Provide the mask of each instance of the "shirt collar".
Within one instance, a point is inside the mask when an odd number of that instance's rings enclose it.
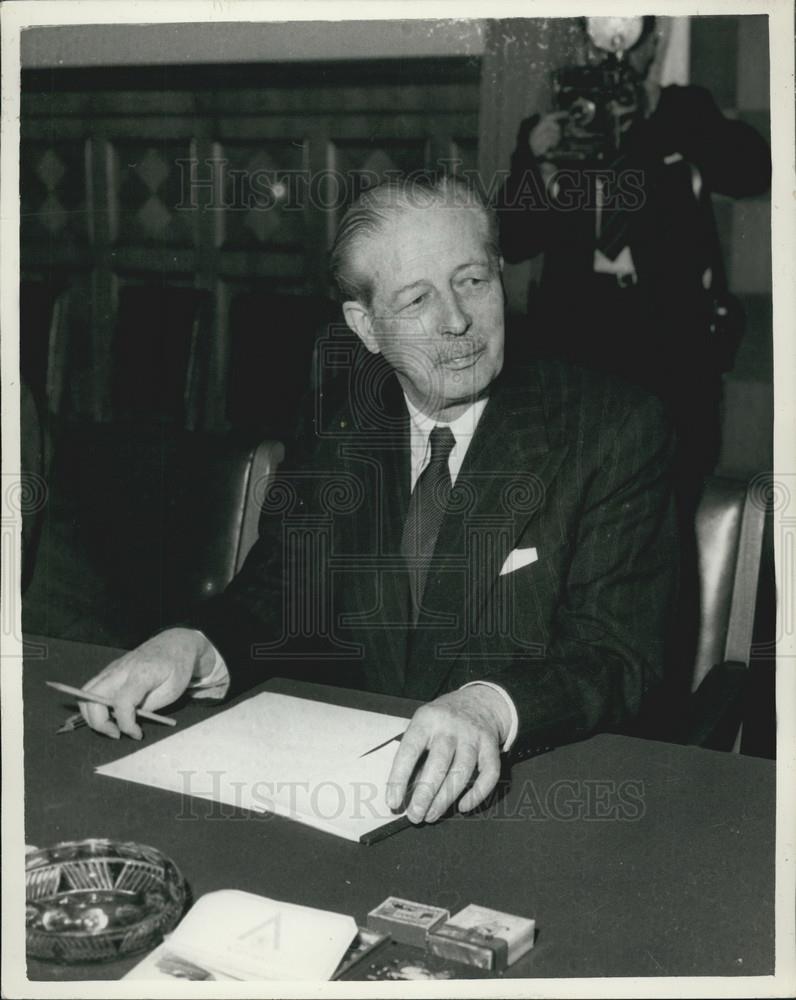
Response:
[[[438,425],[448,426],[452,432],[458,444],[465,440],[469,443],[469,439],[474,435],[478,423],[488,401],[488,397],[484,397],[474,402],[455,420],[447,423],[441,422],[421,412],[404,393],[405,399],[413,430],[421,436],[422,440],[427,441],[433,428]]]

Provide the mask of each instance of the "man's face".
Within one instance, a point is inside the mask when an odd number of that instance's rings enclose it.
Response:
[[[478,208],[442,204],[425,207],[397,209],[379,232],[361,243],[354,256],[361,271],[370,276],[374,299],[369,310],[356,303],[346,303],[346,317],[372,353],[381,353],[396,372],[406,394],[421,411],[440,420],[453,420],[475,399],[483,395],[502,368],[504,339],[503,298],[499,263],[488,255],[486,222]]]

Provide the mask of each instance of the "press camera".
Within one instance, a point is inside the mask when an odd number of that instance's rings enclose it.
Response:
[[[566,113],[561,122],[561,142],[547,154],[549,159],[560,165],[585,161],[604,162],[614,159],[619,151],[623,137],[643,112],[644,98],[643,77],[624,56],[638,43],[644,30],[644,18],[586,18],[585,28],[592,52],[601,60],[594,65],[572,65],[555,70],[552,77],[554,110]]]

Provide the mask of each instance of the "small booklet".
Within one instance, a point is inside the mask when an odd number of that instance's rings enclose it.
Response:
[[[222,890],[206,894],[199,899],[168,938],[123,978],[139,980],[242,981],[325,981],[331,978],[358,933],[357,924],[350,916],[274,900],[237,890]]]
[[[397,737],[407,729],[408,719],[343,707],[277,693],[264,692],[97,769],[99,774],[260,812],[273,812],[355,842],[371,843],[409,824],[404,813],[392,813],[386,802],[386,784],[398,745]]]

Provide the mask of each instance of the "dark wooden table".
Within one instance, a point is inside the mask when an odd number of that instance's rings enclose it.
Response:
[[[213,889],[232,888],[350,914],[363,923],[368,910],[391,894],[456,909],[472,902],[537,919],[536,948],[510,970],[513,977],[752,975],[773,974],[775,767],[769,761],[605,734],[516,764],[507,790],[481,815],[449,818],[437,824],[406,830],[367,848],[278,817],[257,814],[95,775],[94,767],[137,749],[132,741],[114,742],[84,729],[56,737],[55,731],[74,706],[43,684],[49,678],[80,686],[116,654],[105,648],[43,638],[40,656],[26,661],[24,683],[26,842],[41,846],[83,837],[108,837],[150,843],[172,857],[185,874],[195,898]],[[412,714],[412,702],[276,679],[268,689],[402,715]],[[118,979],[138,960],[110,964],[66,967],[30,960],[27,974],[34,980]],[[194,702],[177,713],[181,728],[204,718],[213,709]],[[146,740],[162,739],[173,730],[145,723]]]

